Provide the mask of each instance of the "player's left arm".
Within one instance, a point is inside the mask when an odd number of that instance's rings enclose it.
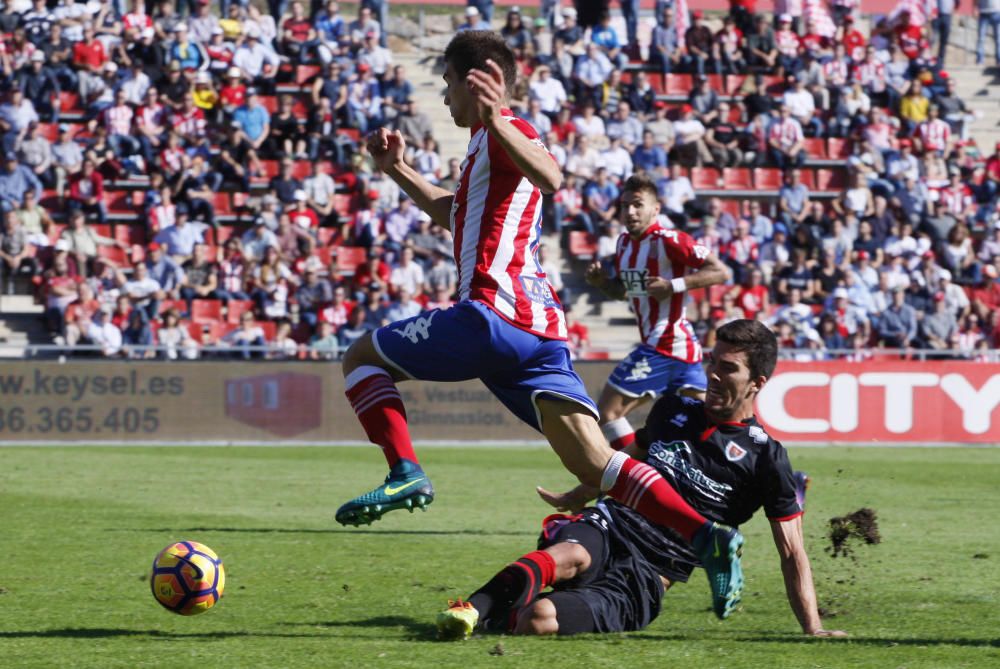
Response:
[[[802,515],[787,520],[770,520],[774,540],[780,556],[781,566],[789,603],[805,634],[813,636],[828,637],[846,637],[846,633],[839,630],[824,630],[819,614],[809,558],[805,550],[802,528]]]
[[[562,185],[562,173],[560,167],[541,143],[524,135],[517,127],[502,116],[501,111],[506,95],[506,89],[502,71],[498,64],[491,60],[486,60],[488,71],[470,70],[465,80],[476,101],[480,118],[493,139],[497,141],[515,165],[531,183],[547,194],[556,192]]]

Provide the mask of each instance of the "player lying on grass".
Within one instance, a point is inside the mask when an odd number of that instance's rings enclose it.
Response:
[[[784,448],[765,433],[752,414],[754,398],[773,372],[777,353],[776,337],[760,322],[739,319],[719,328],[716,346],[707,364],[708,387],[705,402],[669,394],[657,401],[631,450],[665,476],[695,508],[709,518],[736,526],[745,522],[762,506],[769,518],[791,607],[806,635],[843,636],[844,632],[824,630],[818,613],[809,560],[804,547],[801,520],[804,489],[796,491],[796,480]],[[441,638],[465,638],[475,629],[529,634],[564,634],[632,631],[644,628],[659,614],[663,593],[675,582],[685,582],[699,561],[686,542],[670,529],[652,523],[615,500],[604,499],[574,515],[553,515],[545,519],[537,549],[507,566],[464,602],[460,600],[437,617]],[[544,500],[561,510],[577,510],[598,494],[597,489],[581,486],[561,495],[538,489]]]
[[[471,138],[455,194],[430,183],[404,161],[405,145],[402,134],[381,129],[368,136],[367,146],[376,165],[391,178],[438,224],[452,231],[459,282],[459,304],[391,324],[356,341],[346,353],[343,366],[347,396],[370,440],[381,447],[391,470],[382,485],[340,506],[335,519],[346,526],[373,522],[390,510],[424,507],[433,500],[433,489],[414,452],[397,382],[409,379],[456,381],[478,378],[519,418],[543,433],[562,462],[583,483],[597,488],[659,524],[673,528],[694,547],[709,575],[716,615],[728,616],[743,586],[738,553],[744,541],[739,533],[710,521],[690,506],[651,466],[612,449],[601,434],[595,406],[570,361],[564,313],[537,260],[543,191],[553,193],[561,184],[561,169],[528,123],[515,117],[506,105],[516,74],[514,55],[498,33],[468,30],[455,36],[445,50],[445,102],[457,126],[470,128]]]
[[[656,184],[648,176],[635,174],[626,181],[621,194],[622,221],[626,231],[618,238],[612,276],[607,275],[598,261],[587,269],[586,280],[609,298],[629,301],[643,341],[612,372],[598,400],[602,430],[615,449],[623,449],[634,441],[634,431],[626,416],[647,401],[663,394],[678,394],[703,399],[707,380],[701,364],[702,350],[693,328],[684,315],[685,291],[723,284],[731,277],[728,268],[704,246],[682,231],[664,228],[657,221],[660,209]]]

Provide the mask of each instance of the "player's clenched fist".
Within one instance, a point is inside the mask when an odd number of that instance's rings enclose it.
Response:
[[[398,130],[391,132],[382,127],[367,136],[367,147],[374,163],[381,171],[386,172],[395,164],[402,163],[405,150],[405,141],[402,135]]]
[[[603,286],[607,279],[606,275],[599,261],[593,261],[587,268],[585,272],[585,279],[587,283],[595,287],[599,288]]]

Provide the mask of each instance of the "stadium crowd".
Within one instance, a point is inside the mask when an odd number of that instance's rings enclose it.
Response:
[[[457,187],[460,161],[442,162],[427,114],[419,108],[411,83],[386,46],[387,1],[369,0],[344,17],[337,2],[269,1],[267,13],[241,2],[108,0],[85,3],[11,0],[0,14],[0,132],[2,136],[0,264],[5,280],[30,276],[56,343],[97,345],[106,356],[197,358],[203,345],[218,344],[239,357],[332,359],[368,329],[452,303],[457,288],[450,233],[421,213],[390,179],[372,168],[360,137],[381,125],[402,131],[415,169],[446,189]],[[783,346],[866,359],[873,347],[932,349],[975,359],[1000,346],[1000,147],[977,147],[971,136],[971,115],[943,64],[950,14],[920,16],[910,5],[862,30],[856,2],[780,2],[776,16],[755,14],[753,0],[733,0],[729,13],[711,20],[679,3],[658,1],[649,50],[639,48],[636,9],[624,1],[627,37],[620,37],[604,4],[544,5],[535,19],[512,7],[499,29],[519,59],[511,109],[534,125],[566,175],[562,188],[547,200],[545,222],[570,258],[609,260],[621,229],[617,208],[619,183],[637,170],[658,178],[664,222],[690,232],[734,269],[734,284],[693,297],[690,318],[705,345],[712,346],[714,328],[739,317],[763,319],[778,332]],[[493,3],[469,4],[458,30],[490,29]],[[540,248],[539,262],[567,306],[572,299],[549,249]],[[993,16],[1000,18],[995,0],[979,0],[980,48]],[[571,321],[573,344],[586,349],[587,329]]]

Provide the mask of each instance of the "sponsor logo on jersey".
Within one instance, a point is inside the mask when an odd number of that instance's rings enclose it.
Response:
[[[694,253],[697,258],[703,260],[708,257],[710,252],[708,248],[704,246],[699,244],[694,244],[693,249]]]
[[[679,414],[674,415],[670,422],[680,428],[683,428],[688,420],[688,416],[685,414]]]
[[[646,286],[648,270],[644,269],[640,270],[634,269],[625,269],[620,272],[619,276],[625,289],[626,293],[632,296],[642,296],[646,295]]]
[[[747,455],[747,451],[732,441],[729,441],[725,447],[725,455],[727,459],[732,462],[737,462]]]
[[[754,425],[749,428],[748,433],[755,443],[760,444],[765,444],[768,440],[768,436],[764,430],[759,426]]]
[[[403,329],[395,328],[393,331],[415,344],[419,342],[421,338],[425,340],[430,338],[429,328],[433,318],[438,311],[433,311],[425,317],[422,316],[409,321]]]
[[[639,359],[633,366],[631,373],[626,377],[626,381],[638,381],[645,380],[652,372],[652,368],[647,360],[643,359]]]
[[[533,302],[540,304],[548,308],[557,307],[558,305],[552,294],[550,287],[547,280],[528,276],[521,276],[520,281],[527,297]]]
[[[720,502],[725,501],[733,489],[729,484],[721,483],[709,477],[700,469],[692,465],[689,459],[691,452],[691,445],[685,441],[662,442],[658,441],[650,445],[648,462],[652,465],[666,477],[680,485],[688,485],[705,498]]]

